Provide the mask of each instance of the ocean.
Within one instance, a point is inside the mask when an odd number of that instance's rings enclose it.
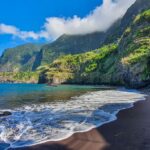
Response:
[[[135,90],[130,90],[123,88],[112,88],[104,86],[91,86],[69,85],[51,86],[35,84],[0,84],[0,112],[3,112],[7,111],[11,112],[11,115],[7,116],[0,117],[0,150],[11,148],[21,147],[34,145],[48,141],[55,141],[63,139],[68,137],[77,132],[83,132],[87,131],[116,119],[116,115],[120,110],[132,107],[134,102],[145,99],[146,96]]]

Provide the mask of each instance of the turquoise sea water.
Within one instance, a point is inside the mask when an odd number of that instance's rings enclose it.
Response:
[[[35,104],[48,102],[57,101],[63,101],[68,100],[72,97],[74,96],[78,96],[89,91],[95,91],[97,87],[91,86],[70,85],[61,85],[56,87],[43,84],[39,85],[41,84],[0,84],[0,109],[11,109],[17,107],[19,107],[25,105]]]
[[[133,103],[139,100],[145,100],[144,95],[135,90],[128,90],[124,88],[113,88],[101,86],[90,86],[68,85],[62,85],[55,87],[45,85],[31,84],[0,84],[0,112],[10,111],[12,115],[0,117],[0,150],[5,150],[11,148],[29,146],[41,143],[52,140],[59,140],[68,137],[74,133],[87,131],[93,128],[116,119],[116,115],[118,111],[133,106]]]

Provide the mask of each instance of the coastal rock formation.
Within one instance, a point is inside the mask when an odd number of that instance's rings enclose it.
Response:
[[[11,112],[7,111],[1,112],[0,110],[0,117],[10,116],[11,114]]]
[[[150,20],[150,9],[144,10],[134,17],[132,21],[129,26],[125,29],[118,42],[112,44],[106,45],[96,50],[80,54],[74,55],[69,55],[61,57],[56,60],[50,65],[39,68],[43,78],[43,81],[51,81],[55,78],[61,82],[59,83],[90,84],[105,84],[124,85],[136,88],[142,87],[150,84],[150,33],[150,26],[149,28]],[[62,77],[65,80],[61,80]]]
[[[114,23],[106,33],[101,32],[93,33],[85,35],[63,35],[53,42],[42,46],[40,46],[29,44],[11,49],[6,50],[3,54],[0,59],[0,82],[13,82],[42,83],[59,84],[63,83],[80,84],[104,84],[123,85],[137,88],[141,87],[146,86],[150,83],[150,43],[150,0],[137,0],[127,11],[123,18]],[[28,47],[28,52],[24,51]],[[16,57],[16,53],[20,55]],[[11,53],[16,52],[13,54]]]
[[[35,69],[34,64],[36,57],[36,56],[40,50],[41,46],[42,45],[28,43],[28,44],[21,45],[14,48],[12,48],[6,49],[0,58],[0,72],[15,72],[34,71]]]
[[[0,83],[38,83],[39,78],[39,74],[36,72],[0,72]]]

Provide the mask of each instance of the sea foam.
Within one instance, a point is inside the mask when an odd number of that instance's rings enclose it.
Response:
[[[70,100],[66,102],[58,102],[46,103],[38,105],[34,104],[29,106],[25,106],[21,108],[18,108],[11,110],[12,114],[11,116],[4,117],[0,118],[0,143],[4,142],[10,144],[10,147],[14,148],[17,147],[21,147],[33,145],[45,142],[46,141],[55,141],[63,139],[70,136],[74,133],[87,131],[93,128],[116,119],[116,115],[120,110],[128,108],[133,106],[133,103],[140,100],[144,100],[145,95],[141,94],[134,90],[119,89],[117,90],[108,90],[92,92],[87,93],[78,97],[74,97]]]

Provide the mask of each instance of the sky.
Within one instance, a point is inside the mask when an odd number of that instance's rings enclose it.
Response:
[[[16,46],[25,43],[33,42],[36,43],[45,43],[53,41],[63,34],[72,34],[70,35],[79,34],[84,34],[91,33],[97,31],[106,31],[115,21],[123,16],[127,10],[136,0],[0,0],[0,55],[4,49]]]

